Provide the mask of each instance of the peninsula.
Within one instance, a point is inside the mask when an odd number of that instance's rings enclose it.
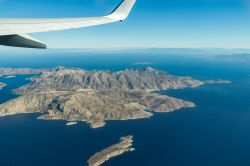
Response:
[[[88,166],[99,166],[103,164],[103,163],[107,161],[111,158],[117,156],[118,156],[124,153],[134,151],[135,149],[131,147],[133,142],[133,138],[132,136],[129,136],[125,137],[121,137],[120,142],[117,144],[111,146],[93,155],[88,161]]]
[[[4,86],[5,88],[6,84],[1,82],[0,83],[0,91]]]

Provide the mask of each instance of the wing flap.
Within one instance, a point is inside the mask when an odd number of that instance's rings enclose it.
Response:
[[[44,43],[36,39],[35,39],[28,35],[24,34],[17,34],[13,35],[10,35],[0,36],[0,45],[10,46],[17,47],[34,48],[46,49],[47,47]]]

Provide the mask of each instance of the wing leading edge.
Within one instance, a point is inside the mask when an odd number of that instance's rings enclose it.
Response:
[[[16,47],[39,48],[46,48],[45,44],[25,34],[30,33],[53,31],[72,29],[77,28],[81,28],[99,25],[117,22],[122,21],[127,18],[130,12],[136,1],[137,0],[123,0],[115,10],[108,15],[100,17],[82,18],[48,19],[0,19],[0,45],[14,46]]]

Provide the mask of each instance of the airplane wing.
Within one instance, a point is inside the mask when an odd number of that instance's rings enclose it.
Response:
[[[105,24],[117,22],[122,21],[127,18],[130,12],[136,1],[137,0],[123,0],[116,9],[106,16],[99,17],[83,18],[71,18],[49,19],[0,19],[0,45],[12,46],[16,47],[37,48],[43,48],[43,49],[47,48],[46,44],[45,44],[38,40],[33,38],[26,34],[31,33],[53,31],[72,29],[87,27]]]

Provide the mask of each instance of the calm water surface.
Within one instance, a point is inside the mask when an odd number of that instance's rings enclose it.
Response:
[[[175,55],[139,54],[123,54],[119,53],[107,54],[95,54],[65,53],[60,56],[56,54],[40,55],[4,55],[0,56],[0,67],[31,67],[35,68],[60,66],[73,67],[79,67],[87,69],[108,69],[114,71],[126,68],[151,66],[178,75],[188,75],[198,79],[214,79],[218,78],[232,80],[232,84],[225,84],[207,85],[192,89],[162,91],[160,93],[191,101],[196,103],[196,108],[180,110],[172,113],[158,113],[150,119],[126,121],[116,121],[108,122],[104,128],[93,130],[83,123],[75,126],[65,126],[65,121],[46,121],[36,120],[37,114],[12,116],[0,118],[0,166],[7,166],[83,166],[91,155],[100,150],[119,141],[120,136],[134,135],[136,151],[112,159],[103,165],[108,166],[124,166],[133,165],[156,166],[220,166],[224,165],[231,166],[250,166],[250,70],[249,63],[218,61],[209,59]],[[26,76],[19,76],[11,79],[0,78],[0,82],[4,82],[8,84],[0,93],[0,103],[15,97],[11,92],[11,90],[27,83]],[[134,65],[138,62],[147,62],[151,65]]]

